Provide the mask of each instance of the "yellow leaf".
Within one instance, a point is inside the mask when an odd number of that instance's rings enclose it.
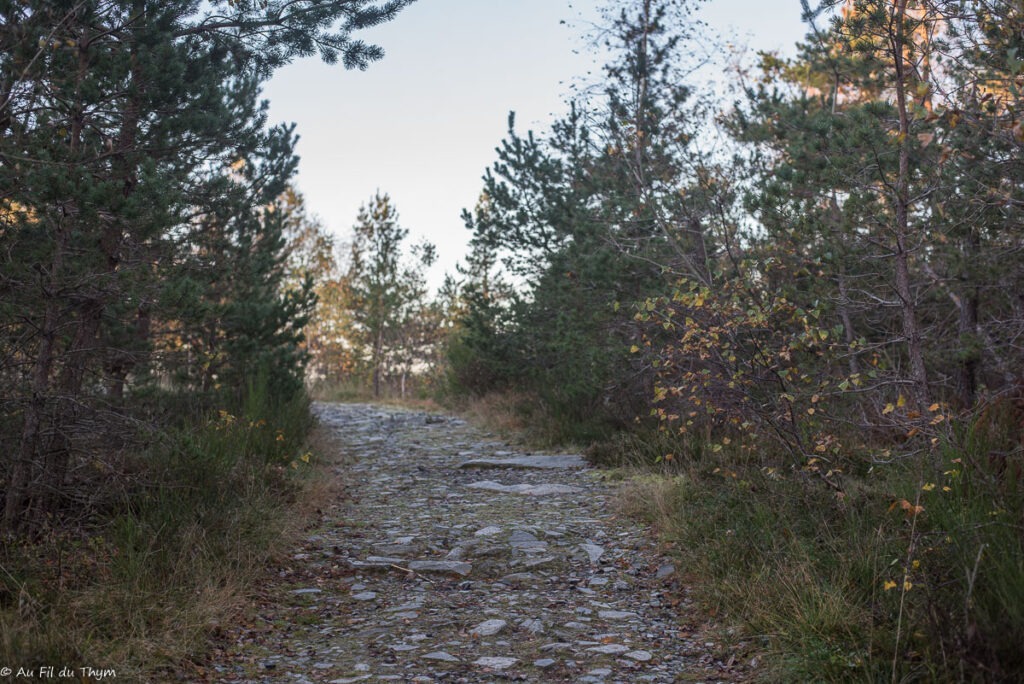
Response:
[[[889,591],[897,587],[897,583],[893,581],[886,581],[883,585],[883,591]]]
[[[944,415],[940,414],[933,418],[930,422],[931,425],[936,425],[944,421],[945,419]]]
[[[637,345],[632,345],[630,349],[631,353],[636,353],[641,350],[640,349]]]
[[[905,580],[903,586],[904,591],[910,591],[913,587],[913,583],[908,580]]]
[[[887,415],[893,412],[894,412],[895,408],[893,404],[889,402],[884,408],[882,412],[883,415]]]
[[[928,492],[934,490],[936,485],[933,483],[927,483],[922,486],[922,490]]]
[[[904,395],[900,394],[898,398],[896,406],[900,408],[904,407],[906,405],[907,401]]]
[[[934,412],[938,410],[939,410],[940,406],[938,403],[933,403],[932,405],[928,407],[929,412]]]

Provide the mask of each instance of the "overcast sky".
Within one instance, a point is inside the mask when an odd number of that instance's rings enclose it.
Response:
[[[601,0],[417,0],[392,22],[361,35],[364,40],[382,45],[387,55],[363,73],[306,59],[279,71],[265,89],[272,122],[297,122],[301,162],[296,184],[312,211],[343,241],[349,233],[360,207],[379,189],[392,195],[403,226],[437,244],[440,259],[430,279],[436,285],[463,255],[469,235],[460,219],[460,211],[477,203],[483,171],[495,160],[495,148],[505,135],[509,110],[517,112],[517,128],[542,132],[562,112],[571,81],[596,68],[579,35]],[[709,0],[700,16],[718,31],[738,33],[751,48],[789,51],[803,35],[799,0]]]

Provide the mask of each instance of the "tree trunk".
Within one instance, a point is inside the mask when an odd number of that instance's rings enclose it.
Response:
[[[20,529],[29,517],[27,507],[34,480],[34,473],[41,468],[40,455],[43,422],[47,412],[53,367],[56,354],[56,337],[60,321],[60,302],[57,296],[62,275],[64,258],[70,232],[61,220],[57,227],[55,244],[48,277],[40,289],[46,302],[39,334],[39,341],[33,367],[30,398],[25,406],[18,451],[12,467],[4,508],[4,528],[12,532]]]
[[[895,240],[895,286],[900,303],[903,337],[906,348],[913,399],[919,411],[929,403],[929,392],[926,367],[924,362],[923,343],[918,321],[909,263],[910,257],[909,236],[910,180],[910,122],[907,98],[907,82],[908,76],[905,52],[906,44],[904,30],[907,8],[907,0],[896,0],[893,10],[891,34],[895,72],[896,105],[899,118],[898,153],[898,173],[895,185],[895,212],[893,228]]]

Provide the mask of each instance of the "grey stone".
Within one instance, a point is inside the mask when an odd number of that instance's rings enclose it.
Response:
[[[365,592],[361,592],[357,594],[352,595],[352,599],[359,601],[369,601],[373,600],[377,598],[377,593],[372,591],[367,591]]]
[[[629,611],[605,610],[598,612],[598,616],[603,619],[610,620],[619,620],[635,618],[639,617],[637,613]]]
[[[396,652],[407,652],[411,651],[416,650],[417,646],[413,645],[405,644],[394,644],[387,647]]]
[[[619,644],[605,644],[605,645],[593,647],[586,649],[590,652],[609,655],[615,655],[630,651],[629,647]]]
[[[502,670],[510,668],[518,662],[518,658],[506,657],[480,657],[473,664],[495,670]]]
[[[527,568],[532,569],[548,565],[556,561],[557,558],[550,556],[540,558],[527,560],[522,564]]]
[[[542,634],[545,630],[544,623],[539,619],[526,619],[519,623],[519,626],[524,630],[534,635]]]
[[[587,555],[591,563],[596,564],[605,552],[604,547],[589,543],[585,543],[578,545]]]
[[[519,469],[563,469],[584,468],[588,465],[584,459],[578,455],[565,454],[561,455],[534,455],[512,456],[504,458],[488,459],[475,459],[462,463],[459,467],[465,469],[475,468],[480,469],[506,468]]]
[[[552,667],[557,664],[557,660],[548,658],[540,659],[533,662],[534,666],[540,669],[547,669]]]
[[[318,588],[305,588],[301,589],[293,590],[292,593],[296,595],[309,595],[322,593],[322,590]]]
[[[461,662],[458,658],[444,651],[437,651],[421,656],[422,659],[436,660],[447,662]]]
[[[493,536],[499,534],[503,531],[502,528],[494,526],[488,526],[478,530],[474,532],[474,536],[480,537],[489,536]]]
[[[624,653],[624,657],[639,662],[647,662],[652,660],[653,656],[650,652],[643,650],[635,650]]]
[[[559,494],[580,493],[582,488],[567,485],[555,484],[544,484],[534,485],[528,484],[506,485],[491,481],[481,481],[465,485],[469,488],[479,489],[504,493],[512,493],[531,496],[541,496]]]
[[[675,574],[676,570],[675,566],[672,564],[664,564],[658,568],[655,575],[656,579],[661,580],[665,579]]]
[[[469,563],[456,561],[413,561],[408,563],[408,568],[414,571],[424,573],[457,574],[466,577],[471,571],[473,566]]]
[[[471,635],[478,637],[492,636],[499,633],[507,626],[506,620],[494,619],[483,621],[471,630]]]

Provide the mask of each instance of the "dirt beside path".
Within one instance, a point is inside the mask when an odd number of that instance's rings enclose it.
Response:
[[[266,601],[253,624],[227,628],[223,653],[209,673],[217,681],[284,682],[462,682],[523,681],[620,682],[733,681],[741,675],[716,648],[685,628],[680,617],[689,610],[676,567],[658,556],[653,540],[632,522],[616,516],[611,501],[616,491],[574,454],[542,455],[516,450],[452,417],[365,405],[320,404],[315,407],[321,423],[333,431],[349,458],[337,469],[349,495],[327,512],[266,589]]]

